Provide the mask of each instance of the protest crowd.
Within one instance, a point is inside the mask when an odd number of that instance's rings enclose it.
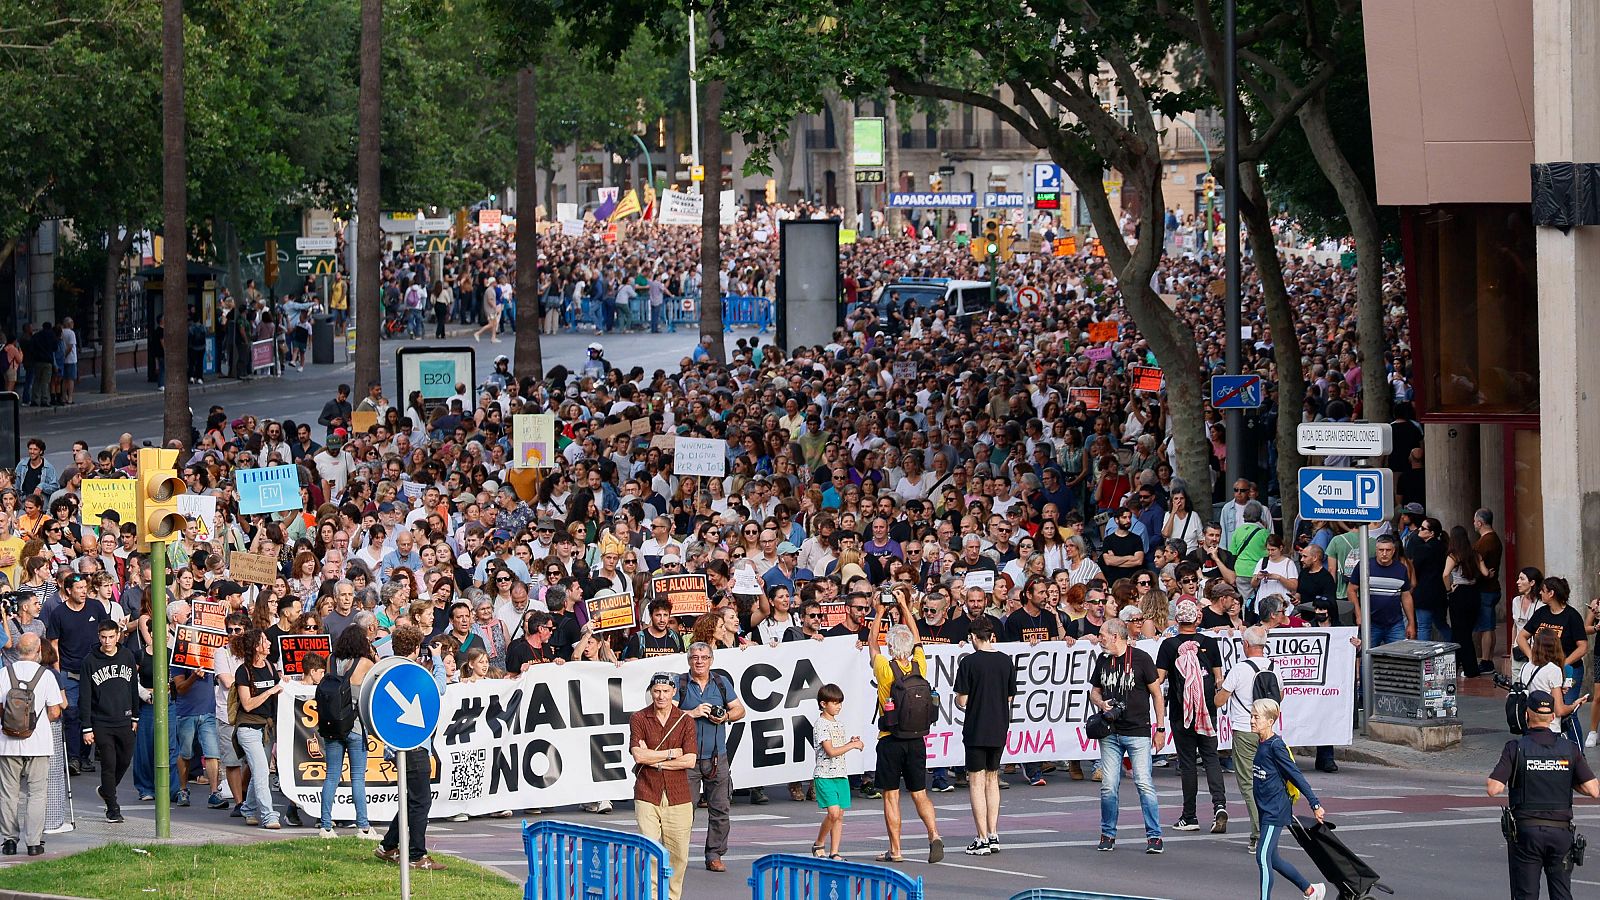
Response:
[[[179,471],[192,494],[215,498],[215,512],[170,546],[166,597],[151,597],[152,572],[131,523],[81,502],[87,482],[136,475],[137,448],[74,446],[74,465],[58,473],[36,440],[14,472],[0,472],[0,573],[9,584],[4,636],[8,686],[48,669],[36,701],[50,713],[27,738],[0,737],[0,833],[8,854],[65,825],[66,779],[95,784],[108,821],[120,822],[123,797],[152,798],[151,606],[164,603],[179,655],[200,630],[227,635],[172,673],[173,799],[272,830],[309,821],[273,777],[278,706],[295,686],[355,683],[384,655],[414,656],[449,685],[550,678],[565,663],[674,657],[679,663],[627,698],[633,809],[642,830],[669,847],[680,894],[696,806],[707,810],[703,866],[723,873],[733,803],[816,802],[822,820],[813,853],[843,858],[851,799],[882,799],[891,844],[880,861],[902,860],[901,790],[925,828],[930,862],[946,852],[928,792],[970,791],[975,857],[999,852],[1002,792],[1066,779],[1099,783],[1102,852],[1115,849],[1120,783],[1134,782],[1149,854],[1161,854],[1163,832],[1246,828],[1266,892],[1274,868],[1310,897],[1325,893],[1277,855],[1294,785],[1320,819],[1317,797],[1273,731],[1282,698],[1266,648],[1273,629],[1356,625],[1355,581],[1370,566],[1373,643],[1455,633],[1466,678],[1513,654],[1530,683],[1555,681],[1558,717],[1579,741],[1585,733],[1576,695],[1600,606],[1570,597],[1566,581],[1528,569],[1509,578],[1518,595],[1501,606],[1500,544],[1491,513],[1446,525],[1426,513],[1420,428],[1411,418],[1400,275],[1387,271],[1388,385],[1361,384],[1352,271],[1289,257],[1284,271],[1300,317],[1295,335],[1272,334],[1247,264],[1245,371],[1271,372],[1274,340],[1296,340],[1308,363],[1306,408],[1281,411],[1270,383],[1263,407],[1247,416],[1250,479],[1227,483],[1222,418],[1208,410],[1211,469],[1179,472],[1165,393],[1137,389],[1128,368],[1156,363],[1121,307],[1105,260],[1088,252],[1011,259],[998,272],[1002,284],[1042,292],[1035,305],[1002,304],[975,322],[897,302],[900,277],[985,278],[984,264],[925,215],[902,236],[865,237],[841,249],[848,320],[828,345],[784,351],[748,331],[731,341],[725,366],[700,345],[671,372],[619,366],[606,357],[602,334],[620,327],[659,330],[672,303],[698,294],[698,229],[639,224],[615,242],[552,230],[540,239],[538,311],[511,296],[515,259],[503,235],[473,233],[435,279],[424,257],[400,250],[386,260],[384,297],[398,337],[454,322],[495,341],[522,315],[540,314],[542,329],[597,332],[580,369],[514,373],[504,356],[484,384],[461,384],[445,403],[387,396],[381,384],[342,386],[316,421],[277,421],[270,410],[210,408],[195,445],[179,447]],[[1367,390],[1392,391],[1400,513],[1361,560],[1352,531],[1329,523],[1280,520],[1273,466],[1276,417],[1356,421]],[[741,652],[833,637],[854,638],[877,684],[825,684],[813,694],[814,778],[734,784],[727,736],[751,702],[721,668]],[[1007,644],[1092,646],[1087,733],[1099,736],[1099,758],[1006,762],[1015,686]],[[1211,368],[1222,365],[1218,258],[1172,254],[1158,275]],[[725,233],[724,294],[775,296],[776,223],[770,209],[743,217]],[[344,731],[317,730],[329,787],[349,759],[356,815],[336,818],[327,789],[317,826],[329,837],[344,823],[379,841],[361,792],[369,746],[358,722],[329,715]],[[965,750],[959,764],[929,767],[923,744],[943,701],[930,690],[928,651],[940,645],[967,645],[953,682]],[[297,467],[298,504],[266,515],[241,512],[237,473],[277,464]],[[425,805],[411,810],[411,847],[382,836],[379,858],[428,868]],[[1180,810],[1159,809],[1154,770],[1176,769],[1184,791]],[[848,728],[840,713],[850,702],[873,704],[868,733]],[[1496,622],[1510,614],[1519,625],[1517,647],[1495,646]],[[347,308],[340,280],[337,299],[302,295],[295,310]],[[1337,772],[1331,745],[1321,747],[1314,768]],[[427,754],[417,764],[425,803]],[[608,815],[612,799],[583,806]]]

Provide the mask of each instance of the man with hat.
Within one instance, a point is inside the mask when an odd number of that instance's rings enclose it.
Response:
[[[672,863],[669,900],[680,900],[687,867],[694,813],[693,795],[687,773],[697,765],[697,731],[694,721],[673,702],[678,693],[673,675],[659,672],[652,676],[649,685],[650,705],[630,716],[629,748],[635,763],[635,813],[641,835],[660,842],[667,850]]]
[[[1501,824],[1507,841],[1511,896],[1515,900],[1540,897],[1539,874],[1544,873],[1552,900],[1570,900],[1572,855],[1576,834],[1573,824],[1572,795],[1575,791],[1600,800],[1600,784],[1577,744],[1549,729],[1556,712],[1551,693],[1537,689],[1527,695],[1527,729],[1521,737],[1508,741],[1485,786],[1490,797],[1508,795],[1508,807]]]
[[[814,575],[810,571],[798,568],[799,548],[789,541],[782,541],[777,548],[778,563],[761,576],[764,587],[769,588],[779,586],[786,587],[792,592],[797,591],[797,582],[804,582],[814,580]]]
[[[1220,647],[1215,637],[1198,632],[1202,611],[1194,599],[1184,598],[1177,601],[1175,619],[1178,633],[1162,641],[1155,660],[1158,676],[1167,689],[1167,710],[1182,783],[1183,810],[1174,830],[1193,831],[1199,828],[1196,806],[1198,786],[1197,760],[1204,764],[1214,815],[1210,833],[1225,833],[1227,824],[1226,796],[1217,746],[1218,731],[1215,696],[1222,679]]]

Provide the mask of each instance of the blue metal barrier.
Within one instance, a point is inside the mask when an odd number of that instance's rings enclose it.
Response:
[[[1060,887],[1037,887],[1011,896],[1011,900],[1155,900],[1151,897],[1136,897],[1130,894],[1094,894],[1093,890],[1067,890]]]
[[[530,867],[524,895],[525,900],[668,900],[671,869],[665,849],[653,840],[631,833],[549,820],[523,824],[524,844]]]
[[[771,320],[772,311],[770,299],[758,296],[728,296],[723,298],[723,318],[726,330],[731,332],[734,326],[758,326],[761,333],[767,333]]]
[[[923,880],[886,866],[838,861],[791,854],[770,854],[754,861],[749,881],[753,900],[911,900],[925,900]]]

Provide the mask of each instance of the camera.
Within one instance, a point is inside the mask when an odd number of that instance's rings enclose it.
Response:
[[[1499,673],[1493,674],[1493,683],[1498,687],[1507,691],[1519,692],[1526,689],[1520,680],[1514,681]]]
[[[28,596],[21,592],[15,591],[0,593],[0,615],[7,617],[13,617],[19,614],[20,605]]]
[[[709,711],[709,717],[718,719],[726,717],[727,711],[725,707],[718,705],[712,705]]]
[[[1109,701],[1109,708],[1100,713],[1108,723],[1115,723],[1119,721],[1126,710],[1125,704],[1120,701]]]

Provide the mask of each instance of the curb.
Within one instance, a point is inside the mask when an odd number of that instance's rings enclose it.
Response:
[[[83,900],[83,898],[72,898],[61,895],[30,893],[0,889],[0,900]]]

